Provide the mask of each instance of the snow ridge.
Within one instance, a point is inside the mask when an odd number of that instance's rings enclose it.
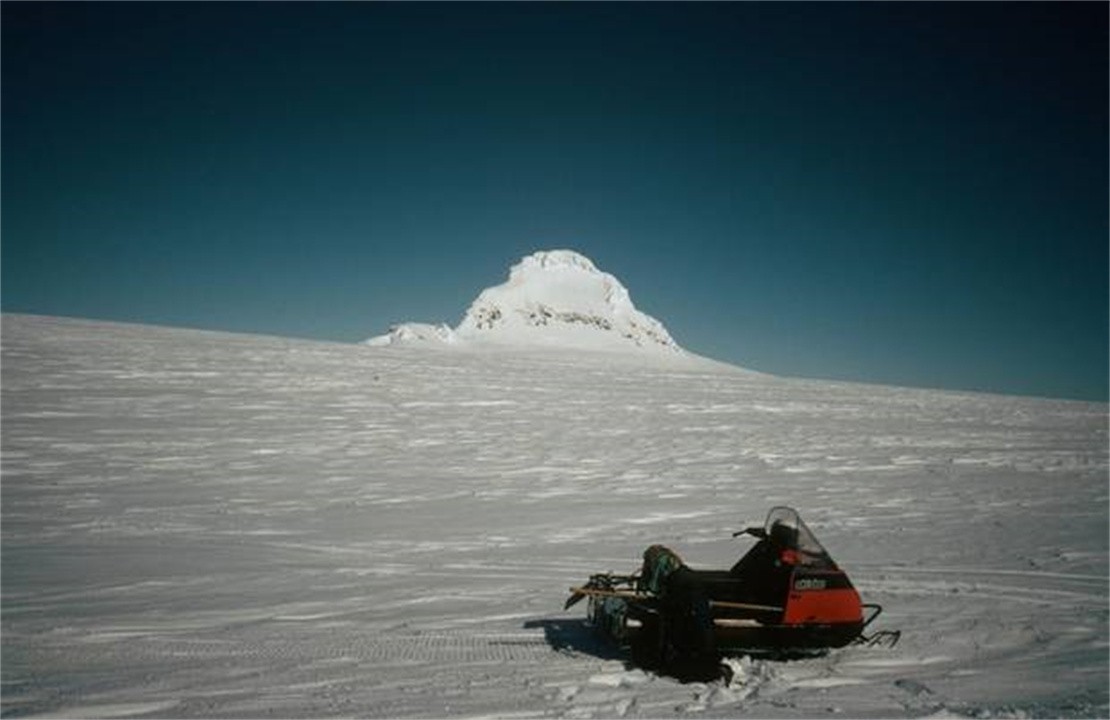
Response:
[[[415,323],[404,323],[393,327],[388,334],[369,339],[368,344],[454,343],[526,347],[559,347],[640,352],[684,353],[660,321],[634,308],[628,289],[614,276],[598,269],[590,259],[572,250],[552,250],[533,253],[511,267],[507,281],[482,291],[470,306],[456,328]]]
[[[392,326],[387,334],[366,339],[365,344],[375,346],[382,346],[394,344],[421,343],[454,343],[457,339],[453,330],[445,324],[434,325],[430,324],[410,322]]]

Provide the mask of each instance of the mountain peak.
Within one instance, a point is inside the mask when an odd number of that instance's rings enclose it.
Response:
[[[510,278],[532,269],[553,269],[574,268],[593,273],[599,273],[593,261],[574,250],[557,250],[539,251],[525,257],[518,263],[510,268]]]
[[[423,341],[435,338],[445,341],[516,346],[562,347],[611,350],[683,352],[660,322],[636,309],[626,288],[613,275],[599,270],[589,258],[573,250],[549,250],[530,254],[511,267],[507,281],[482,291],[468,309],[459,325],[453,331],[444,327],[428,333],[428,326],[409,323],[392,328],[390,334],[371,339],[372,344],[388,344],[408,341],[418,336]]]

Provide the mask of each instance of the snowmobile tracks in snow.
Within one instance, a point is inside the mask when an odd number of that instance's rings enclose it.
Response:
[[[322,642],[319,636],[299,639],[297,634],[270,632],[265,635],[231,641],[217,638],[184,637],[173,634],[153,634],[133,637],[124,642],[111,642],[93,635],[78,638],[79,645],[55,646],[53,651],[70,655],[85,654],[106,657],[121,656],[133,661],[158,661],[169,657],[200,660],[225,658],[313,661],[345,659],[355,662],[376,663],[439,663],[528,662],[541,660],[556,652],[541,633],[512,633],[414,632],[335,633]],[[52,653],[50,648],[40,648],[39,652]]]

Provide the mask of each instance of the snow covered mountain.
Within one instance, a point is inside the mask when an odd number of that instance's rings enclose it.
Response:
[[[522,347],[555,347],[642,352],[684,353],[660,321],[635,308],[626,287],[614,276],[598,269],[589,258],[570,250],[538,251],[511,267],[507,282],[482,290],[456,328],[415,323],[404,323],[393,327],[388,334],[372,338],[366,342],[372,345],[432,343],[492,344]]]

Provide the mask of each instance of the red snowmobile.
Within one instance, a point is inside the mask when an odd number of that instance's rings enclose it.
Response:
[[[743,654],[774,657],[793,657],[816,654],[855,642],[895,644],[900,634],[896,631],[883,631],[869,637],[863,632],[881,612],[880,605],[864,603],[846,575],[791,507],[775,507],[769,512],[765,524],[732,534],[753,536],[759,540],[730,570],[696,570],[687,566],[674,551],[657,544],[646,549],[640,572],[629,575],[596,574],[584,586],[572,587],[565,608],[589,597],[588,618],[594,626],[617,642],[630,647],[635,663],[681,676],[697,677],[718,666],[721,656]]]

